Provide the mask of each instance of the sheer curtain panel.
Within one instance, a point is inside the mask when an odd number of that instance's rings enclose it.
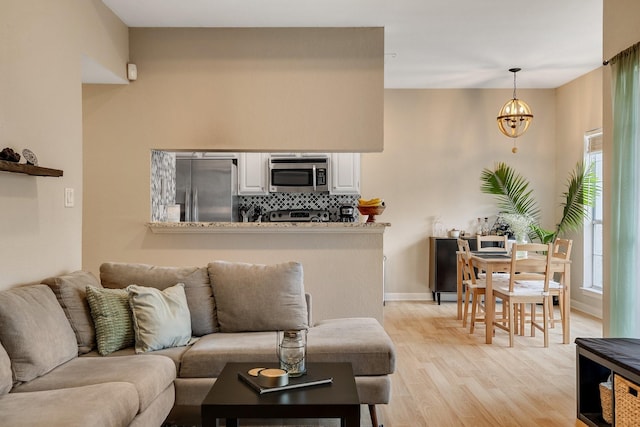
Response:
[[[617,337],[640,338],[640,175],[640,43],[620,53],[610,61],[612,67],[613,135],[612,184],[611,253],[610,312],[610,336]]]

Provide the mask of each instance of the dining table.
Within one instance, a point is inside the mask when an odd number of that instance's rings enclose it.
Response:
[[[485,342],[491,345],[493,336],[493,329],[492,325],[495,317],[495,306],[491,302],[493,298],[493,273],[500,272],[509,272],[511,263],[511,255],[506,252],[499,252],[471,251],[471,261],[474,267],[485,272],[486,276],[485,305]],[[551,268],[554,273],[558,272],[563,275],[561,282],[564,288],[564,297],[560,299],[561,309],[563,314],[562,319],[563,341],[564,345],[570,343],[570,271],[571,261],[562,257],[553,256]],[[456,251],[457,263],[457,316],[458,320],[462,320],[462,312],[463,290],[462,280],[463,252]]]

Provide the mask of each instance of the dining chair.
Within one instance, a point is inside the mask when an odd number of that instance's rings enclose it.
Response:
[[[462,323],[463,327],[467,327],[467,321],[469,313],[469,306],[470,300],[472,307],[470,325],[470,333],[474,332],[476,320],[482,320],[477,317],[477,313],[479,309],[484,311],[484,306],[479,302],[480,298],[484,298],[486,287],[486,281],[477,277],[471,261],[470,247],[468,241],[463,239],[457,239],[459,253],[461,251],[462,266],[462,283],[464,291],[464,306]]]
[[[550,328],[554,328],[556,321],[554,311],[554,298],[558,298],[561,325],[564,325],[564,300],[566,293],[566,285],[564,278],[564,268],[553,271],[551,285],[549,289],[550,297],[548,300],[550,321]],[[553,248],[552,259],[559,259],[566,260],[570,259],[573,240],[557,238],[553,244]],[[521,307],[520,322],[520,335],[524,334],[524,327],[527,317],[530,317],[531,313],[526,313],[524,305]],[[560,285],[555,285],[556,282]]]
[[[569,239],[562,239],[558,238],[554,241],[553,248],[553,253],[551,257],[564,260],[569,260],[571,255],[573,241]],[[564,319],[565,314],[563,311],[564,305],[565,291],[567,286],[571,285],[566,283],[565,284],[564,269],[554,272],[554,280],[559,279],[557,280],[562,286],[557,291],[550,289],[552,296],[556,296],[559,301],[560,314],[561,320]],[[555,321],[553,314],[551,310],[551,327],[554,327]],[[553,297],[550,300],[550,309],[553,310]]]
[[[508,236],[504,235],[499,236],[497,235],[476,235],[477,251],[487,251],[506,250],[507,246]]]
[[[551,265],[553,249],[553,244],[543,244],[537,243],[519,244],[513,244],[511,256],[509,281],[496,283],[493,288],[492,303],[495,307],[497,299],[503,300],[503,315],[494,320],[492,327],[504,330],[509,333],[509,347],[513,347],[516,328],[515,319],[519,317],[520,307],[525,304],[530,304],[531,336],[535,336],[535,329],[542,331],[544,338],[544,346],[548,347],[549,338],[548,334],[549,324],[549,309],[550,287],[560,287],[559,283],[552,280],[552,270]],[[538,304],[542,305],[542,317],[540,322],[536,314]]]
[[[470,333],[474,333],[476,321],[483,321],[485,320],[477,315],[480,311],[484,312],[484,304],[481,300],[486,299],[486,281],[484,275],[480,276],[472,263],[470,247],[468,241],[463,239],[458,239],[458,250],[461,254],[462,264],[462,283],[464,291],[464,298],[463,319],[462,323],[463,327],[467,327],[467,320],[469,316],[469,304],[471,303]],[[504,281],[507,276],[497,273],[492,276],[494,283],[502,280]]]
[[[476,244],[477,251],[482,252],[506,251],[508,239],[508,235],[497,236],[499,235],[476,235]],[[478,275],[479,278],[484,278],[484,273],[480,272]],[[496,273],[505,274],[505,272],[496,272]],[[495,280],[495,273],[494,277]]]

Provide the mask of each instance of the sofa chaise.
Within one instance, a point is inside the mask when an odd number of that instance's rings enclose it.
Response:
[[[361,403],[369,405],[373,421],[377,424],[375,405],[389,403],[391,391],[390,377],[395,368],[395,350],[392,342],[380,324],[372,318],[331,319],[313,323],[310,295],[304,293],[302,266],[294,262],[271,265],[263,265],[215,261],[204,267],[167,267],[127,263],[106,263],[100,266],[100,280],[88,272],[80,271],[47,279],[41,284],[12,288],[0,294],[0,412],[17,425],[57,425],[160,426],[175,405],[198,407],[227,362],[276,363],[276,331],[291,329],[308,329],[307,362],[351,362]],[[29,407],[39,407],[39,412],[29,411]]]

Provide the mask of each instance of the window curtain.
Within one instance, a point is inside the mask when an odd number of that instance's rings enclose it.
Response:
[[[611,60],[612,70],[613,132],[612,184],[611,197],[612,202],[611,233],[610,318],[610,337],[640,338],[640,154],[640,42],[617,55]]]

